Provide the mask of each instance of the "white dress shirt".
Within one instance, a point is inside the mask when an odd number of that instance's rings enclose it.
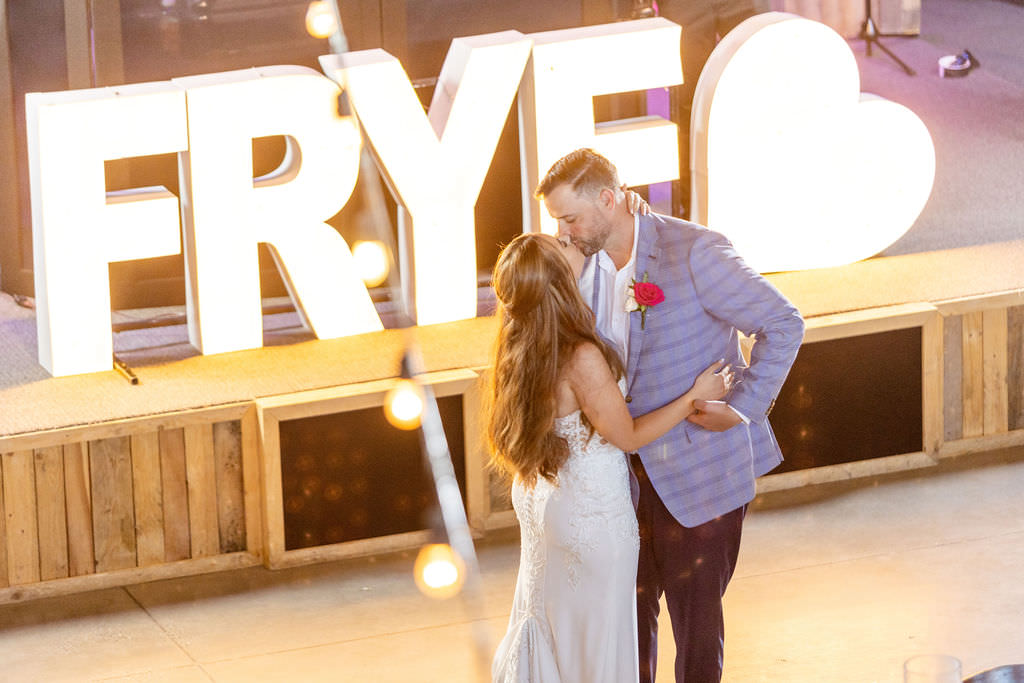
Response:
[[[627,292],[635,277],[636,254],[638,240],[639,218],[634,215],[634,229],[632,249],[629,260],[620,270],[616,268],[610,256],[603,249],[588,260],[579,280],[580,291],[585,302],[593,308],[596,318],[596,326],[602,337],[616,346],[624,366],[628,363],[630,314],[626,309]],[[594,296],[595,281],[598,277],[597,296]]]

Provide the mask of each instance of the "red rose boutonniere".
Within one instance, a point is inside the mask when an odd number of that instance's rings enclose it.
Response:
[[[626,310],[630,312],[640,309],[641,315],[641,329],[645,328],[646,313],[649,307],[655,306],[665,300],[664,292],[659,286],[648,281],[648,276],[645,272],[640,283],[635,280],[627,287]]]

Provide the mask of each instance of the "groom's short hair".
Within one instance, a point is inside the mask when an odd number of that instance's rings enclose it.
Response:
[[[535,196],[540,199],[547,195],[562,184],[569,184],[576,193],[595,194],[606,188],[614,190],[620,186],[616,168],[608,159],[589,148],[580,148],[566,155],[554,163],[536,189]]]

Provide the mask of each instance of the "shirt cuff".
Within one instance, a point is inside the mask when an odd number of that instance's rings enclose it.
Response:
[[[731,405],[727,404],[732,411],[742,420],[744,424],[750,424],[750,419],[741,412]]]

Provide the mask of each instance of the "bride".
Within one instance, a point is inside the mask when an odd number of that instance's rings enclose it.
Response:
[[[638,680],[635,590],[638,549],[638,535],[625,452],[632,452],[662,435],[693,412],[693,399],[721,399],[731,386],[732,372],[719,361],[704,371],[686,393],[661,408],[635,419],[627,412],[622,360],[596,333],[593,315],[579,294],[577,282],[584,258],[573,245],[542,234],[519,235],[501,252],[492,282],[499,302],[500,329],[496,345],[487,432],[496,468],[514,477],[511,499],[521,527],[521,560],[508,631],[497,649],[492,666],[493,681],[504,683],[619,683]]]

